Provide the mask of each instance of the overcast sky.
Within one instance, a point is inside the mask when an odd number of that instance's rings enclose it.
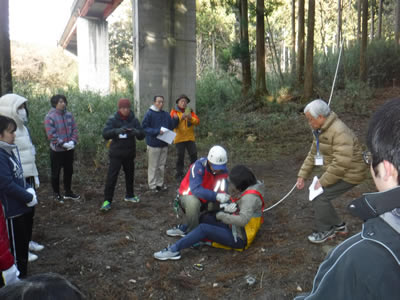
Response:
[[[60,38],[67,21],[70,15],[70,10],[73,0],[9,0],[10,12],[10,40],[22,41],[39,44],[44,44],[56,46],[57,42]]]

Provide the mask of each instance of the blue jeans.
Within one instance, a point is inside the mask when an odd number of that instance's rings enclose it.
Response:
[[[188,248],[194,244],[204,239],[208,239],[215,242],[234,248],[244,248],[246,244],[241,238],[237,237],[236,243],[231,229],[228,225],[223,223],[216,220],[215,215],[203,215],[200,221],[201,222],[196,228],[191,231],[184,237],[179,240],[170,247],[173,252],[179,251],[182,249]]]

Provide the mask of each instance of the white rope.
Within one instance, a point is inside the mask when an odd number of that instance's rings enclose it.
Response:
[[[295,188],[297,183],[295,183],[291,190],[281,199],[273,205],[263,210],[263,212],[265,212],[275,207],[281,203],[283,201],[292,193]]]
[[[335,73],[334,79],[331,90],[330,97],[328,103],[328,105],[329,107],[332,99],[334,89],[336,80],[339,67],[340,63],[341,55],[342,52],[344,39],[342,37],[341,44],[339,54],[338,60]]]

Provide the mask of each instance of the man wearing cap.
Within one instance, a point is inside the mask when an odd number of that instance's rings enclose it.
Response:
[[[121,165],[125,173],[126,193],[124,200],[130,202],[135,203],[139,202],[139,198],[134,193],[134,161],[136,154],[136,139],[143,140],[145,136],[138,120],[131,109],[131,104],[129,99],[122,98],[118,102],[118,110],[114,115],[110,116],[103,130],[103,137],[107,140],[111,140],[109,151],[109,165],[104,192],[104,202],[100,209],[102,211],[106,211],[110,210],[116,184]]]
[[[174,129],[176,136],[174,140],[174,144],[176,145],[177,160],[176,163],[176,179],[180,182],[184,175],[184,168],[185,148],[188,152],[189,156],[191,165],[197,160],[197,150],[196,146],[195,139],[194,127],[198,125],[200,121],[199,118],[190,107],[186,105],[191,101],[186,95],[182,94],[177,98],[176,103],[176,107],[171,110],[170,114],[173,119]]]
[[[173,228],[166,231],[166,234],[170,236],[184,236],[199,225],[199,220],[200,212],[213,209],[217,203],[224,203],[230,200],[230,195],[226,193],[227,189],[227,180],[228,174],[227,165],[227,153],[223,147],[216,145],[211,148],[207,157],[202,157],[192,164],[181,183],[179,190],[179,203],[185,214],[184,223],[178,225]]]
[[[153,103],[143,118],[142,125],[144,131],[146,135],[146,139],[148,158],[148,184],[150,191],[157,192],[168,189],[164,182],[164,174],[168,151],[168,143],[156,138],[160,135],[164,134],[165,130],[163,127],[172,131],[173,127],[172,120],[169,114],[163,110],[164,102],[164,96],[154,96]]]

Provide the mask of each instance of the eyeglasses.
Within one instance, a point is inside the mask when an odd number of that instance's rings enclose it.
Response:
[[[372,153],[369,151],[364,151],[363,154],[363,158],[364,162],[368,165],[371,165],[372,161]]]

